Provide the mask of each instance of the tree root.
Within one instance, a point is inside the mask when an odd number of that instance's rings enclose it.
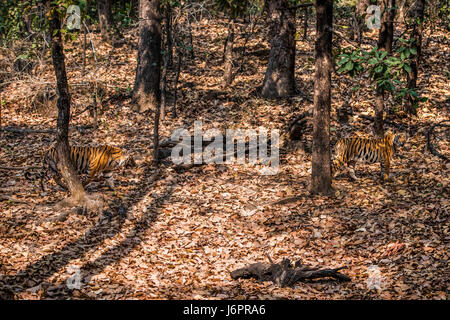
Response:
[[[279,264],[275,264],[268,255],[269,263],[257,263],[251,264],[246,267],[232,271],[230,274],[231,278],[235,280],[241,278],[245,279],[254,278],[261,282],[264,281],[271,281],[275,284],[282,287],[293,287],[295,283],[300,281],[311,280],[319,278],[332,278],[339,281],[352,281],[349,277],[338,272],[347,267],[343,267],[331,269],[326,268],[326,269],[313,268],[302,265],[300,260],[296,262],[294,268],[292,265],[290,260],[286,258],[282,260]]]
[[[8,195],[0,195],[0,201],[9,201],[24,204],[30,204],[30,202],[19,199],[16,198]]]
[[[4,166],[0,166],[0,170],[16,170],[25,171],[33,169],[42,169],[42,166],[24,166],[20,167]]]
[[[70,207],[81,207],[83,212],[83,213],[90,212],[97,212],[101,210],[104,206],[104,199],[102,195],[98,194],[82,194],[80,195],[73,195],[58,202],[55,206],[56,209],[60,209]]]
[[[431,142],[431,138],[434,133],[434,128],[437,127],[450,127],[450,124],[445,124],[445,122],[450,122],[450,120],[445,120],[438,123],[434,124],[426,131],[427,147],[430,152],[434,155],[446,161],[448,160],[448,158],[437,150]]]

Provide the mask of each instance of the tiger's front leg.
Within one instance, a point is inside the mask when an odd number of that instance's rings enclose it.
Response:
[[[103,174],[105,178],[106,182],[107,185],[109,189],[113,191],[114,189],[114,180],[113,173],[111,172],[104,172]]]
[[[356,181],[357,180],[359,179],[356,176],[355,172],[355,168],[356,162],[354,161],[352,161],[348,163],[348,169],[349,175],[351,178],[352,179]]]
[[[390,164],[389,160],[382,160],[380,164],[381,164],[381,173],[380,171],[381,179],[384,181],[386,181],[390,179],[389,168],[390,170]]]

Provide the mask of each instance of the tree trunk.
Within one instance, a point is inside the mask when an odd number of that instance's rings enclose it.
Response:
[[[58,96],[57,104],[58,108],[58,113],[56,138],[57,162],[58,170],[65,181],[72,196],[79,199],[84,197],[85,191],[77,173],[76,172],[70,159],[68,136],[68,131],[70,116],[70,97],[66,72],[62,41],[60,29],[61,25],[57,7],[49,1],[50,17],[50,32],[52,41],[52,59],[57,82]]]
[[[395,16],[395,0],[383,0],[381,4],[381,12],[383,13],[381,19],[381,27],[379,32],[378,45],[378,49],[383,49],[390,54],[392,53],[393,33],[394,29],[393,24]],[[384,89],[377,85],[376,92],[375,112],[374,127],[374,132],[376,136],[380,137],[384,137],[384,122],[383,118],[384,112]]]
[[[408,76],[408,88],[414,90],[417,88],[418,70],[421,55],[422,39],[423,28],[424,14],[426,2],[425,0],[417,0],[411,8],[410,13],[413,19],[413,28],[409,39],[414,39],[413,45],[416,49],[417,52],[416,55],[412,56],[410,64],[411,68],[411,71]],[[409,97],[406,107],[408,113],[413,115],[417,115],[417,107],[416,109],[417,102],[414,97]]]
[[[224,76],[224,84],[229,86],[232,82],[233,78],[233,55],[234,33],[234,22],[232,19],[229,24],[228,31],[228,35],[226,44],[225,55]]]
[[[138,103],[137,111],[145,111],[151,108],[155,109],[160,101],[161,50],[161,29],[160,0],[140,0],[139,5],[139,13],[140,17],[139,24],[139,35],[138,54],[136,74],[134,86],[134,96]]]
[[[377,85],[376,91],[375,106],[374,130],[374,134],[379,137],[383,137],[384,135],[384,121],[383,117],[384,111],[384,90]]]
[[[97,0],[97,8],[100,25],[100,29],[103,40],[108,41],[110,41],[110,34],[113,22],[112,23],[112,18],[111,5],[110,0]]]
[[[289,9],[289,0],[267,0],[265,3],[265,9],[268,15],[270,26],[271,46],[268,65],[266,71],[261,93],[264,98],[274,98],[287,97],[295,93],[295,37],[296,27],[295,10]]]
[[[370,0],[359,0],[356,6],[356,11],[357,15],[362,16],[365,14],[367,9],[370,4]]]
[[[379,32],[378,46],[380,49],[383,48],[390,54],[392,53],[392,48],[394,32],[394,22],[396,10],[395,9],[395,0],[383,0],[381,4],[382,19],[381,20],[381,28]]]
[[[304,10],[304,18],[303,29],[304,27],[303,39],[304,41],[307,37],[308,23],[309,11],[309,7],[305,7]]]
[[[164,119],[166,114],[166,101],[167,75],[169,60],[169,56],[167,52],[164,56],[164,61],[162,70],[161,87],[161,102],[160,106],[161,110],[161,118]]]
[[[172,25],[172,9],[169,3],[168,3],[165,11],[166,29],[166,44],[168,56],[168,66],[172,66],[173,62],[173,46]]]
[[[313,128],[312,165],[311,193],[327,194],[331,192],[331,163],[330,140],[330,122],[331,88],[332,56],[332,40],[333,6],[333,0],[316,0],[315,4],[316,8],[316,32],[315,55],[316,60],[315,64],[314,103]]]

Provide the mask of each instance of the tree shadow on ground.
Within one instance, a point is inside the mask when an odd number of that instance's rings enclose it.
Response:
[[[1,279],[2,287],[0,290],[0,296],[11,297],[11,293],[17,294],[38,285],[47,280],[59,270],[68,265],[71,260],[81,258],[87,253],[96,249],[107,239],[112,238],[122,231],[126,216],[132,206],[142,200],[147,194],[152,186],[162,174],[161,169],[154,171],[151,167],[147,167],[140,182],[136,186],[126,197],[127,201],[123,202],[112,201],[103,212],[96,225],[85,233],[83,236],[67,244],[58,251],[44,256],[37,261],[29,264],[23,269],[12,275],[5,276]],[[111,264],[121,259],[135,247],[139,241],[134,240],[137,235],[142,234],[151,226],[157,215],[151,211],[136,222],[135,226],[124,241],[118,245],[108,250],[104,253],[95,262],[86,264],[82,269],[83,278],[89,279],[93,275],[101,271],[106,265]],[[171,185],[162,196],[157,198],[153,197],[152,208],[157,207],[157,202],[170,196],[171,192]],[[114,211],[119,223],[114,225],[111,212],[109,211]],[[101,222],[106,220],[106,224]]]

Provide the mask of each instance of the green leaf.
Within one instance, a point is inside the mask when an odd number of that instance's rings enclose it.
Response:
[[[349,71],[353,69],[354,65],[354,64],[352,61],[348,61],[345,66],[345,69]]]
[[[346,56],[344,57],[340,60],[339,60],[337,64],[340,65],[341,65],[348,62],[349,60],[350,59]]]
[[[406,58],[409,58],[410,54],[410,48],[408,48],[405,50],[405,54]]]
[[[411,68],[408,64],[404,64],[403,67],[405,71],[409,73],[410,71],[411,73]]]

